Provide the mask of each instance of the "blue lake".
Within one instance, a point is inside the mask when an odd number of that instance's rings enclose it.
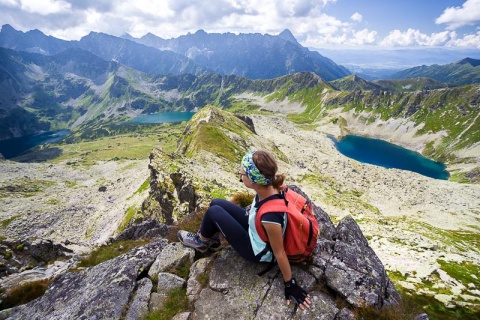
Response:
[[[389,168],[394,168],[416,172],[425,176],[437,179],[447,180],[449,176],[446,166],[442,163],[434,161],[425,157],[418,153],[381,140],[362,137],[358,136],[348,135],[340,140],[330,137],[334,142],[337,149],[346,156],[361,162]]]
[[[23,136],[23,137],[4,140],[0,140],[0,153],[7,159],[11,159],[36,146],[46,143],[53,143],[67,136],[71,132],[68,130],[56,131],[46,132],[39,134]],[[146,115],[142,115],[124,123],[146,124],[163,123],[173,123],[191,120],[191,118],[196,112],[165,112],[163,113],[152,114]]]
[[[143,123],[147,124],[158,123],[174,123],[178,122],[187,121],[191,119],[195,112],[165,112],[161,113],[151,114],[146,115],[142,115],[135,118],[124,123],[135,123],[139,124]]]
[[[30,149],[38,145],[46,143],[52,143],[62,139],[67,136],[71,132],[68,130],[61,130],[59,131],[53,131],[47,132],[15,138],[4,140],[0,140],[0,153],[7,159],[13,158]]]

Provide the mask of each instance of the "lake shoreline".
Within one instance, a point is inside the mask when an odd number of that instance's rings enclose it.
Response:
[[[330,135],[327,135],[334,143],[338,151],[349,158],[356,160],[362,163],[371,164],[390,169],[393,168],[415,172],[434,179],[447,180],[450,176],[445,164],[425,157],[419,153],[388,142],[383,140],[349,134],[337,139]]]
[[[34,134],[9,139],[1,140],[0,143],[0,152],[4,157],[6,159],[11,159],[20,156],[35,147],[45,143],[50,143],[58,141],[66,137],[71,131],[68,129],[59,129],[61,130],[45,131]]]

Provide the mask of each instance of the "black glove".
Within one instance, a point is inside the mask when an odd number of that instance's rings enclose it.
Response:
[[[299,286],[298,285],[294,277],[290,281],[284,282],[285,286],[285,300],[289,300],[298,306],[299,305],[305,302],[305,300],[307,297],[307,292]]]

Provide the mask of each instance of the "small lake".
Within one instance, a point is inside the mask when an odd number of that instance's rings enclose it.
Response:
[[[395,145],[382,140],[350,135],[348,135],[340,140],[330,137],[334,142],[337,149],[346,156],[361,162],[389,168],[394,168],[411,171],[436,179],[447,180],[449,175],[444,164],[427,158],[416,152]]]
[[[0,153],[7,159],[13,158],[30,149],[38,145],[46,143],[52,143],[58,141],[67,136],[71,132],[68,130],[62,130],[58,131],[54,131],[46,132],[38,134],[22,136],[23,137],[9,139],[5,140],[0,140]]]
[[[71,132],[68,130],[46,132],[39,134],[29,135],[21,137],[4,140],[0,140],[0,153],[7,159],[11,159],[36,146],[46,143],[52,143],[58,141],[67,136]],[[142,115],[124,123],[148,124],[161,123],[173,123],[187,121],[191,119],[195,112],[164,112],[155,114]]]
[[[174,123],[178,122],[187,121],[191,119],[195,112],[165,112],[161,113],[151,114],[145,115],[141,115],[133,119],[124,123],[150,124],[155,123]]]

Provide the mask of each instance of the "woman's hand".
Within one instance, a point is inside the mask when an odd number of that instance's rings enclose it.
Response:
[[[311,303],[309,296],[305,290],[299,286],[293,277],[290,281],[284,282],[285,286],[285,297],[287,305],[290,305],[290,302],[292,302],[300,307],[301,311],[305,308],[309,308]]]
[[[298,285],[296,281],[292,276],[290,265],[283,246],[283,237],[281,225],[270,223],[262,223],[267,233],[269,240],[269,242],[283,276],[285,287],[285,299],[288,306],[292,302],[302,309],[310,307],[311,302],[306,291]],[[285,281],[286,279],[290,279],[289,281]]]

